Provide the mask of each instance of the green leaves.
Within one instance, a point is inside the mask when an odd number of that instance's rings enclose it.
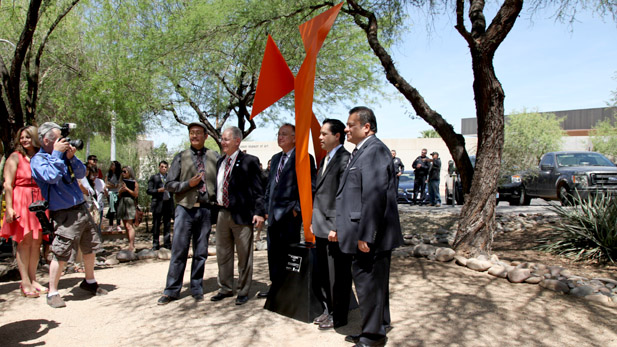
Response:
[[[561,127],[562,119],[558,119],[554,114],[534,112],[527,112],[524,110],[520,113],[513,113],[506,117],[506,123],[504,129],[504,145],[502,157],[502,172],[509,173],[532,169],[536,167],[542,155],[547,152],[560,150],[562,139],[564,133]]]

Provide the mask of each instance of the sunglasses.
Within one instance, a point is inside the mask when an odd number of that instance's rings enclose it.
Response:
[[[128,171],[124,170],[122,170],[122,173],[128,173]]]

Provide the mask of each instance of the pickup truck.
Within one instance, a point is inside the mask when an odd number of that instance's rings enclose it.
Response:
[[[526,173],[523,178],[519,194],[524,195],[527,201],[532,198],[542,198],[546,200],[558,200],[564,205],[569,205],[573,203],[573,198],[576,193],[582,200],[599,193],[608,193],[613,194],[617,193],[617,167],[607,158],[601,154],[594,152],[571,151],[563,152],[550,152],[543,155],[537,169]]]

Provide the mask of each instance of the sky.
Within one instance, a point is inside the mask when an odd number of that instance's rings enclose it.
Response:
[[[505,92],[505,114],[525,110],[546,112],[573,109],[605,107],[617,87],[617,24],[610,18],[604,19],[584,13],[577,16],[577,21],[571,24],[557,22],[547,13],[535,13],[530,21],[528,14],[522,14],[496,53],[494,61],[495,70]],[[454,19],[441,16],[429,33],[424,22],[415,22],[403,36],[402,40],[391,51],[396,65],[403,77],[422,94],[428,104],[454,126],[455,131],[460,132],[462,118],[476,117],[472,86],[473,80],[469,50],[465,41],[454,28]],[[420,131],[432,129],[423,119],[409,117],[415,114],[409,103],[387,82],[383,74],[384,90],[392,97],[380,104],[369,105],[376,113],[379,138],[420,138]],[[156,147],[163,142],[173,148],[185,140],[186,130],[177,126],[165,129],[165,132],[147,134]],[[248,140],[257,141],[276,141],[277,126],[271,126],[253,131]],[[342,105],[333,109],[328,117],[339,119],[346,123],[348,109]]]

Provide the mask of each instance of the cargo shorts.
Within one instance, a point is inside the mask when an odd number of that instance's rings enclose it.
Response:
[[[89,212],[85,203],[66,209],[55,211],[51,211],[50,215],[55,231],[55,236],[51,246],[51,250],[57,261],[67,262],[70,258],[72,252],[77,252],[77,247],[79,246],[83,254],[90,254],[98,247],[101,242],[99,235],[96,230],[96,226]]]

